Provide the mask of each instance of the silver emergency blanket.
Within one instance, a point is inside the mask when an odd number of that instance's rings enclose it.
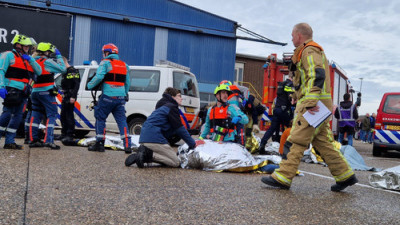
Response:
[[[369,176],[369,182],[371,186],[378,188],[382,188],[387,189],[400,191],[400,166],[396,166],[388,169],[386,169],[380,172],[374,173]]]
[[[178,148],[178,156],[181,161],[181,167],[188,169],[200,169],[208,171],[222,171],[243,172],[247,172],[255,170],[263,166],[267,165],[268,162],[276,164],[279,164],[281,160],[281,156],[273,155],[253,156],[241,145],[234,143],[222,143],[209,140],[205,140],[205,144],[198,146],[193,150],[189,150],[186,144],[183,145]]]
[[[106,135],[105,137],[105,141],[104,145],[106,148],[110,148],[114,150],[124,150],[123,141],[120,137],[121,136],[116,136]],[[96,138],[95,137],[91,137],[89,138],[85,138],[78,141],[78,145],[81,146],[88,146],[93,144],[96,142]],[[138,148],[139,146],[139,139],[140,135],[130,135],[131,139],[131,147],[134,148]]]

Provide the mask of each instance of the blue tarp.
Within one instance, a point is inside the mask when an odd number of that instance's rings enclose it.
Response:
[[[357,151],[355,148],[349,145],[343,145],[340,150],[350,165],[353,170],[373,171],[375,172],[382,171],[382,169],[378,168],[370,167],[366,165],[362,157]]]

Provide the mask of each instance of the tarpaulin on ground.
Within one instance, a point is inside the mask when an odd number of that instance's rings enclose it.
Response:
[[[376,172],[380,171],[383,169],[371,167],[366,165],[362,157],[353,146],[347,145],[343,145],[340,149],[341,152],[344,156],[350,165],[353,170],[373,171]]]
[[[400,166],[396,166],[376,173],[371,174],[369,177],[369,181],[370,185],[374,187],[387,189],[400,191]]]
[[[105,141],[104,145],[106,148],[110,148],[114,150],[124,150],[124,147],[122,139],[121,140],[120,136],[116,136],[106,135],[105,137]],[[95,143],[96,142],[96,138],[94,137],[90,137],[92,138],[85,138],[78,141],[78,145],[86,147]],[[131,144],[132,148],[138,148],[139,146],[139,135],[130,135],[131,139]]]
[[[188,146],[185,144],[178,148],[179,157],[181,161],[181,167],[183,168],[200,169],[208,171],[220,171],[243,172],[247,172],[256,170],[265,166],[269,163],[279,164],[281,160],[281,156],[271,155],[254,156],[241,145],[234,143],[223,143],[205,140],[205,144],[199,146],[192,150],[188,150]]]

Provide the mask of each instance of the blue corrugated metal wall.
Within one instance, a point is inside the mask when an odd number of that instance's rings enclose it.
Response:
[[[174,62],[190,67],[192,72],[195,73],[199,82],[210,83],[214,83],[226,79],[232,80],[234,75],[235,54],[236,48],[236,39],[222,38],[222,37],[191,33],[183,31],[169,30],[168,43],[168,50],[167,59]]]
[[[132,23],[123,23],[115,21],[96,18],[92,18],[90,38],[90,49],[89,56],[91,60],[94,59],[99,62],[103,56],[101,50],[103,45],[107,43],[115,43],[119,48],[119,54],[122,60],[131,65],[153,65],[154,46],[155,28],[150,26],[143,25]]]
[[[216,32],[222,35],[233,37],[236,29],[235,22],[184,4],[171,0],[83,0],[51,0],[51,7],[46,7],[46,1],[40,0],[7,0],[4,2],[9,2],[17,4],[22,4],[30,6],[39,7],[87,15],[123,20],[122,18],[127,17],[132,21],[151,25],[168,27],[173,26],[179,26],[179,29],[188,29],[192,30],[201,29],[205,32]]]

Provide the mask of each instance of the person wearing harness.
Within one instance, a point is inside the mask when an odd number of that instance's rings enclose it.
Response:
[[[4,99],[3,106],[4,104],[3,111],[0,117],[0,137],[5,135],[5,140],[4,149],[16,149],[20,150],[24,147],[15,143],[15,138],[17,130],[22,120],[27,98],[30,95],[31,87],[29,83],[33,76],[42,74],[42,69],[34,59],[30,56],[33,44],[35,44],[33,39],[21,34],[15,36],[12,41],[13,46],[13,50],[2,53],[0,59],[0,97]]]
[[[290,77],[282,82],[278,82],[277,95],[275,105],[272,118],[271,125],[262,137],[259,149],[259,154],[266,154],[265,150],[265,146],[272,135],[276,131],[279,137],[280,129],[281,125],[288,127],[292,118],[291,113],[291,97],[294,91],[292,79]]]
[[[344,101],[340,102],[340,106],[336,108],[335,112],[335,116],[339,121],[339,134],[338,141],[342,144],[344,137],[344,135],[346,132],[348,141],[348,145],[353,146],[353,137],[355,130],[356,122],[355,122],[358,118],[358,114],[356,105],[351,103],[350,98],[350,94],[346,93],[343,97]]]
[[[42,42],[38,44],[36,52],[38,53],[36,61],[42,69],[42,74],[38,76],[33,86],[33,90],[31,95],[32,107],[32,113],[30,123],[30,134],[31,142],[28,146],[32,148],[39,147],[48,147],[53,150],[58,150],[61,148],[54,143],[54,127],[57,116],[57,104],[55,96],[59,93],[55,86],[54,77],[56,73],[65,73],[66,69],[60,52],[52,43]],[[39,126],[45,114],[47,116],[44,143],[39,139]]]
[[[63,96],[60,117],[62,127],[61,132],[61,140],[64,145],[75,145],[76,141],[74,141],[73,137],[75,128],[74,109],[74,105],[77,98],[77,94],[79,89],[80,81],[80,75],[78,70],[69,64],[67,58],[63,57],[64,64],[66,65],[66,73],[62,74],[61,89],[62,87]]]
[[[235,85],[231,82],[227,80],[224,80],[220,82],[220,84],[224,84],[229,86],[230,90],[230,92],[228,96],[227,103],[231,105],[235,105],[238,108],[244,113],[244,108],[242,105],[242,103],[244,99],[243,95],[240,89]],[[244,125],[240,123],[236,123],[236,131],[235,142],[245,146],[245,132]]]
[[[109,114],[112,113],[118,125],[120,133],[120,137],[123,141],[124,145],[124,150],[126,154],[130,154],[132,152],[131,145],[131,138],[129,134],[129,130],[125,113],[125,105],[129,98],[130,79],[129,74],[129,67],[125,62],[119,59],[118,50],[117,46],[111,43],[102,46],[103,58],[100,64],[95,75],[87,85],[88,89],[93,89],[100,84],[102,87],[102,93],[98,101],[97,105],[94,106],[96,122],[95,126],[96,130],[96,143],[88,148],[89,151],[105,152],[104,145],[106,130],[106,120]]]
[[[204,141],[196,140],[193,139],[183,125],[180,118],[179,107],[182,103],[182,99],[180,91],[171,87],[169,87],[164,91],[162,99],[158,103],[156,108],[143,124],[139,140],[140,145],[137,153],[132,154],[126,158],[125,165],[130,166],[136,163],[139,168],[143,168],[145,163],[150,163],[155,162],[170,167],[180,167],[180,161],[177,155],[177,149],[172,148],[169,144],[168,139],[171,135],[175,134],[183,139],[190,149],[193,149],[197,146],[204,143]]]
[[[318,150],[328,167],[336,182],[337,183],[331,186],[331,191],[338,192],[343,190],[349,186],[356,184],[358,181],[351,167],[334,143],[333,135],[329,125],[330,118],[328,118],[315,128],[309,124],[303,115],[308,112],[313,116],[320,108],[316,105],[319,101],[332,111],[332,103],[330,85],[329,66],[328,61],[321,46],[312,40],[313,34],[312,28],[306,23],[300,23],[295,25],[292,31],[292,40],[293,44],[296,48],[292,59],[292,63],[295,67],[295,75],[293,79],[293,84],[295,88],[295,92],[293,96],[293,101],[297,100],[295,116],[288,140],[284,146],[284,152],[288,151],[287,159],[281,161],[280,168],[275,170],[271,176],[264,177],[260,180],[265,184],[282,189],[289,189],[295,176],[304,153],[311,143]],[[290,147],[290,152],[286,149]]]
[[[244,125],[248,123],[248,118],[235,104],[231,104],[227,103],[229,94],[230,94],[231,90],[229,86],[225,84],[220,84],[215,88],[214,93],[217,100],[216,105],[208,109],[203,131],[199,138],[201,139],[210,138],[214,141],[235,142],[236,134],[237,136],[236,125],[239,123]]]

